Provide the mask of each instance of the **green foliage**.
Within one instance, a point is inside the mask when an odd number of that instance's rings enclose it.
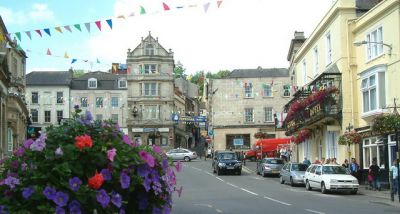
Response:
[[[173,75],[174,79],[179,78],[181,78],[186,79],[187,77],[186,70],[180,62],[178,60],[178,62],[175,67],[173,73]]]
[[[375,117],[373,121],[372,130],[379,133],[383,134],[387,134],[392,133],[397,129],[398,131],[400,128],[400,115],[396,114],[382,114],[380,115]]]
[[[346,132],[342,135],[339,137],[338,142],[339,145],[346,145],[359,144],[361,142],[362,138],[361,134],[355,131],[350,131],[352,132]]]

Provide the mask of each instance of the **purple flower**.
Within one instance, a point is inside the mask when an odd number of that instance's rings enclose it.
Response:
[[[162,168],[164,169],[168,168],[169,164],[168,161],[169,160],[165,158],[165,159],[162,160]]]
[[[57,206],[56,209],[56,214],[65,214],[65,210],[61,207]]]
[[[121,188],[123,189],[127,189],[129,187],[130,183],[130,177],[124,172],[123,171],[120,175]]]
[[[81,209],[80,204],[77,200],[73,200],[73,201],[69,203],[68,207],[69,209],[69,213],[72,214],[81,214]]]
[[[69,197],[69,195],[60,191],[58,192],[57,192],[53,200],[58,206],[62,207],[66,205],[68,201]]]
[[[102,169],[101,172],[102,176],[103,174],[103,179],[106,181],[108,181],[112,179],[112,175],[110,171],[111,170],[106,169]]]
[[[126,214],[125,209],[120,209],[119,214],[125,214],[125,212]]]
[[[26,163],[22,163],[21,166],[22,171],[25,171],[26,170],[28,165]]]
[[[0,214],[8,214],[9,212],[6,206],[2,205],[0,205]]]
[[[121,195],[115,192],[113,192],[112,195],[111,201],[116,207],[120,208],[122,204],[122,199]]]
[[[85,115],[85,116],[84,120],[85,124],[90,124],[93,119],[93,117],[90,111],[86,110]]]
[[[20,184],[20,180],[19,179],[12,176],[9,176],[4,180],[4,184],[8,185],[11,188],[9,189],[14,189],[16,185],[19,185]]]
[[[15,161],[12,161],[10,167],[13,169],[17,169],[19,167],[19,163],[16,159]]]
[[[106,191],[103,189],[102,189],[97,193],[96,197],[97,201],[101,204],[103,208],[107,207],[110,201],[110,198]]]
[[[35,191],[33,187],[31,186],[24,188],[23,189],[22,195],[24,199],[28,199]]]
[[[15,156],[20,157],[22,157],[24,155],[25,149],[22,147],[20,147],[14,152]]]
[[[30,149],[33,151],[43,151],[43,150],[46,146],[45,140],[47,139],[47,135],[44,133],[42,133],[39,138],[34,141],[30,146]]]
[[[117,153],[117,150],[114,148],[107,151],[107,156],[110,161],[113,162],[115,157]]]
[[[171,209],[170,206],[171,205],[165,204],[163,208],[163,213],[166,214],[170,214],[171,213]]]
[[[133,144],[133,143],[130,139],[128,135],[123,135],[123,141],[124,143],[129,145],[132,146]]]
[[[143,161],[145,161],[150,167],[154,167],[155,163],[155,160],[153,156],[142,150],[142,151],[139,152],[139,155]]]
[[[155,153],[160,154],[161,154],[161,150],[160,147],[159,147],[155,145],[154,144],[152,148]]]
[[[63,151],[61,147],[58,147],[55,151],[55,155],[60,156],[64,155],[63,154]]]
[[[83,183],[82,182],[78,177],[73,177],[75,178],[71,178],[69,181],[69,186],[71,190],[76,191],[81,187],[79,186]]]
[[[52,200],[54,199],[56,195],[56,191],[55,188],[54,188],[47,186],[46,186],[43,192],[43,193],[46,197],[47,199]]]
[[[32,143],[33,145],[34,141],[33,139],[29,139],[25,140],[25,141],[23,145],[23,146],[25,149],[29,149]]]
[[[161,209],[157,207],[153,207],[152,213],[155,214],[163,214]]]

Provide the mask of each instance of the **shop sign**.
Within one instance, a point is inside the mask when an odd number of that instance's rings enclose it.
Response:
[[[243,138],[237,138],[233,139],[233,142],[234,146],[243,146],[244,145],[243,140]]]
[[[312,117],[320,113],[321,111],[321,104],[319,103],[314,106],[310,108],[310,117]]]

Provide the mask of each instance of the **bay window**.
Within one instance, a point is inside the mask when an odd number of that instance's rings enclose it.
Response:
[[[385,97],[385,68],[381,66],[368,71],[362,73],[361,76],[362,111],[364,115],[378,110],[383,108],[386,104]]]

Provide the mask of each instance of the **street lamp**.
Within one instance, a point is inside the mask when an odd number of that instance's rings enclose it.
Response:
[[[377,44],[385,46],[389,48],[389,56],[391,55],[392,47],[392,45],[381,42],[368,41],[364,40],[362,41],[354,42],[352,43],[356,46],[359,46],[367,44]]]

